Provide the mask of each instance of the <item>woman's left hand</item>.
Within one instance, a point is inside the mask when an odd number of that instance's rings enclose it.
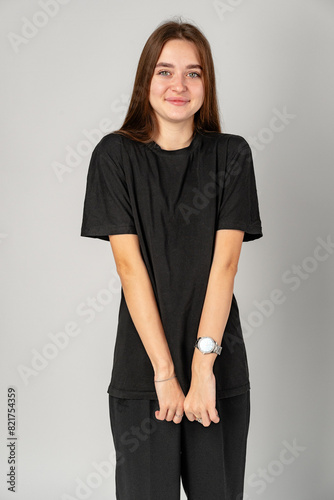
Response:
[[[216,381],[212,370],[196,371],[192,373],[191,385],[188,393],[184,401],[184,411],[189,421],[195,421],[198,417],[202,419],[202,426],[207,427],[212,423],[210,422],[218,423],[220,420],[216,406]]]

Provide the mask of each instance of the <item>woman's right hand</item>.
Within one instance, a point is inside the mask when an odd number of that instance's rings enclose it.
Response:
[[[155,411],[155,415],[158,420],[163,420],[172,421],[177,424],[181,422],[184,414],[184,404],[185,396],[179,383],[177,378],[176,377],[159,382],[155,382],[155,387],[159,402],[159,410]],[[154,379],[159,380],[164,379],[156,375]]]

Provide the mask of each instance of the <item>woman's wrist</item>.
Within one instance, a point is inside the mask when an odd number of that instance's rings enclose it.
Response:
[[[175,375],[175,371],[174,364],[172,363],[168,363],[166,364],[160,364],[154,367],[154,380],[161,380],[168,379],[174,376]]]
[[[165,379],[159,379],[159,380],[155,378],[154,381],[155,382],[165,382],[173,379],[176,378],[176,375],[174,375]]]
[[[193,373],[205,373],[212,372],[214,363],[218,355],[214,353],[204,354],[201,352],[196,348],[194,350],[191,369]]]

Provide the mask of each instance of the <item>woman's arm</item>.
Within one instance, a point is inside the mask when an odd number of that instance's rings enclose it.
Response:
[[[199,326],[197,338],[201,337],[210,336],[221,346],[223,336],[231,306],[235,277],[237,270],[244,232],[239,230],[224,230],[217,230],[216,236],[213,260],[210,272],[206,294]],[[213,366],[217,353],[203,354],[195,347],[192,362],[192,376],[191,385],[184,404],[185,412],[189,420],[195,420],[195,416],[201,416],[203,425],[208,426],[213,420],[216,424],[219,420],[216,409],[216,393],[215,378],[213,372]]]
[[[155,380],[164,380],[174,375],[174,365],[164,331],[148,272],[140,252],[138,236],[134,234],[122,234],[118,235],[110,235],[109,238],[115,260],[117,272],[120,277],[127,305],[134,324],[153,366]],[[159,401],[160,411],[156,412],[156,417],[161,420],[173,420],[176,424],[182,420],[174,414],[183,415],[184,394],[176,377],[167,381],[156,383],[156,390]]]

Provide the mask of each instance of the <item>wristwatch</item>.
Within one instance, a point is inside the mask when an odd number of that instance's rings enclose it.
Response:
[[[213,338],[209,337],[201,337],[196,340],[194,347],[196,347],[204,354],[215,353],[219,355],[221,354],[222,349]]]

